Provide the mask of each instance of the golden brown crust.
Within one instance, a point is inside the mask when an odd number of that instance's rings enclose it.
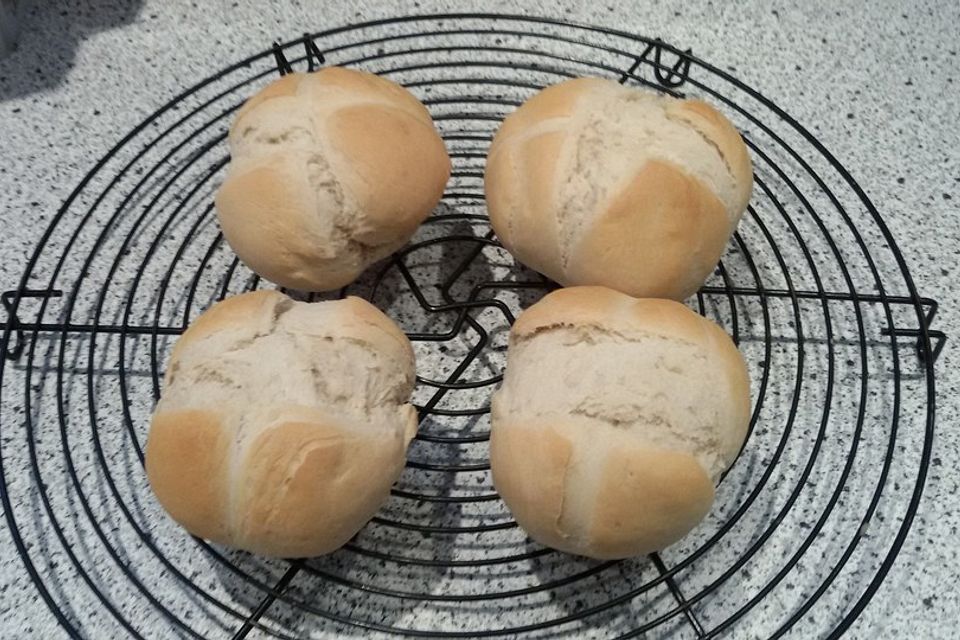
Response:
[[[583,96],[603,84],[602,80],[595,78],[576,78],[564,82],[549,86],[525,101],[522,106],[505,118],[491,145],[489,156],[493,156],[501,146],[507,144],[514,135],[523,133],[530,127],[554,118],[568,118],[573,114],[577,101]]]
[[[231,126],[230,144],[233,155],[229,170],[216,198],[216,211],[226,240],[245,264],[268,280],[297,290],[322,291],[336,290],[354,281],[367,266],[381,259],[406,242],[439,201],[450,173],[450,159],[426,108],[404,88],[378,76],[357,70],[330,67],[311,74],[288,74],[248,100]]]
[[[491,222],[500,240],[512,254],[524,253],[520,260],[535,269],[552,276],[554,258],[559,265],[559,249],[560,243],[556,220],[551,208],[555,189],[552,180],[566,135],[566,131],[546,131],[518,145],[513,144],[515,135],[525,133],[538,123],[556,118],[569,118],[573,113],[576,102],[597,80],[592,78],[580,78],[548,87],[531,97],[518,109],[505,118],[493,139],[488,154],[484,178],[484,187],[487,207]],[[538,230],[549,238],[542,244],[547,256],[540,256],[538,251],[524,251]],[[523,185],[516,176],[534,173],[542,184],[532,179]]]
[[[192,345],[210,336],[235,328],[257,324],[253,319],[260,318],[272,313],[276,303],[288,299],[278,291],[270,290],[258,290],[226,298],[216,303],[195,319],[175,343],[171,355],[171,362],[177,361],[182,353]]]
[[[518,524],[535,539],[551,547],[564,550],[570,548],[570,532],[561,528],[566,487],[565,477],[573,454],[573,446],[569,439],[558,433],[552,424],[540,422],[519,426],[511,424],[508,417],[502,417],[490,434],[490,457],[494,485],[497,491],[507,503]]]
[[[605,462],[594,505],[588,537],[591,542],[589,556],[601,559],[625,558],[660,550],[676,541],[696,526],[708,512],[714,497],[714,489],[709,477],[694,457],[682,452],[637,446],[611,448]]]
[[[533,333],[542,328],[558,325],[591,326],[608,323],[615,312],[620,306],[633,301],[630,297],[606,287],[596,286],[580,286],[558,289],[549,293],[523,312],[516,320],[511,329],[511,337],[520,337]]]
[[[740,134],[730,121],[710,104],[700,100],[683,100],[671,103],[669,110],[689,124],[716,145],[729,168],[738,187],[738,202],[741,209],[746,207],[752,191],[753,184],[752,163],[746,146]]]
[[[735,429],[730,433],[727,441],[722,443],[725,458],[732,461],[742,446],[748,432],[751,415],[750,380],[745,360],[729,335],[719,326],[711,322],[707,322],[706,330],[709,335],[708,342],[713,352],[719,360],[725,363],[727,388],[726,397],[736,399],[736,411],[730,422]]]
[[[382,101],[390,103],[395,107],[403,110],[413,117],[432,128],[433,124],[430,114],[426,107],[409,92],[398,84],[374,74],[362,70],[339,67],[327,67],[311,75],[314,82],[324,86],[333,86],[342,89],[359,98]]]
[[[399,348],[409,358],[411,369],[414,365],[414,353],[410,341],[406,335],[395,322],[367,300],[354,296],[350,296],[340,301],[340,324],[344,332],[355,338],[364,340],[385,350]],[[388,345],[384,344],[384,336],[393,344]]]
[[[491,435],[491,463],[495,488],[508,505],[518,524],[538,542],[559,550],[601,559],[626,558],[662,549],[688,533],[708,512],[714,498],[714,489],[709,477],[694,457],[686,453],[653,447],[619,444],[606,448],[601,457],[591,461],[593,468],[573,479],[570,472],[576,450],[585,450],[592,436],[581,427],[561,424],[561,419],[527,421],[519,425],[501,416]],[[587,513],[575,513],[565,503],[573,500],[572,493],[586,491],[584,475],[600,474],[594,493],[585,499],[592,506]]]
[[[411,235],[441,198],[450,173],[450,161],[443,144],[432,125],[413,118],[408,113],[374,104],[342,108],[330,117],[327,124],[330,143],[343,157],[356,176],[350,183],[354,185],[354,196],[368,223],[353,236],[360,242],[374,244],[390,243],[397,238]]]
[[[267,427],[249,447],[243,465],[246,471],[237,501],[242,513],[238,526],[243,547],[258,553],[284,557],[307,557],[329,553],[346,543],[374,514],[387,497],[390,489],[402,470],[404,444],[400,436],[388,444],[357,436],[330,423],[314,422],[289,422]]]
[[[581,78],[554,85],[533,96],[504,120],[491,145],[485,177],[485,193],[492,227],[507,249],[520,261],[564,285],[604,284],[635,296],[684,299],[695,292],[716,265],[749,200],[752,189],[752,168],[749,153],[737,130],[720,112],[701,100],[677,100],[625,88],[609,80]],[[619,133],[634,144],[629,154],[611,140],[609,153],[598,135],[609,137]],[[612,176],[608,185],[596,176]]]
[[[272,82],[246,101],[238,112],[231,127],[231,134],[242,118],[256,107],[269,100],[296,95],[302,82],[308,75],[303,73],[290,73]]]
[[[303,153],[290,153],[276,156],[273,163],[253,168],[225,181],[215,196],[218,218],[225,237],[234,250],[252,270],[268,280],[296,289],[311,290],[319,278],[331,289],[339,288],[353,281],[362,269],[362,264],[321,259],[323,238],[311,232],[311,225],[304,219],[319,206],[305,173],[299,166],[306,163]]]
[[[714,323],[674,300],[653,298],[636,298],[612,289],[600,286],[578,286],[559,289],[550,293],[522,313],[511,328],[511,338],[524,337],[544,328],[560,325],[587,327],[597,327],[620,332],[638,331],[698,343],[703,342],[708,335],[715,348],[723,347],[725,355],[742,363],[742,358],[727,334]]]
[[[432,120],[429,112],[419,100],[395,83],[365,71],[340,67],[327,67],[313,73],[293,72],[276,79],[247,100],[238,112],[230,131],[237,127],[242,117],[259,105],[272,99],[295,96],[302,92],[310,93],[321,87],[336,88],[348,93],[356,99],[390,104],[396,108],[404,110],[411,116],[432,127]]]
[[[195,410],[167,411],[160,409],[153,417],[145,451],[145,461],[147,478],[158,499],[171,516],[195,535],[229,544],[232,542],[225,512],[228,499],[228,472],[230,441],[217,414],[212,411]]]
[[[664,299],[638,299],[605,287],[587,286],[556,290],[522,313],[512,327],[505,383],[492,402],[491,465],[495,485],[519,523],[535,540],[557,549],[601,559],[624,558],[661,549],[682,537],[704,517],[713,501],[713,481],[731,463],[744,440],[749,418],[749,381],[744,360],[725,330],[676,301]],[[595,385],[574,389],[567,381],[571,366],[608,374],[594,377]],[[624,374],[638,381],[632,386],[613,381]],[[629,361],[640,367],[633,375],[624,370]],[[703,393],[702,380],[710,380],[709,392]],[[569,346],[577,355],[560,353]],[[560,337],[546,337],[563,330]]]
[[[551,132],[529,139],[518,147],[505,148],[496,162],[488,162],[484,178],[488,212],[501,243],[523,263],[555,279],[563,276],[555,268],[560,262],[560,232],[553,211],[553,178],[561,150],[566,140],[566,134],[562,132]],[[515,178],[517,171],[532,176],[531,180],[521,185]],[[528,251],[528,247],[539,244],[540,251]]]
[[[403,469],[405,449],[418,427],[416,411],[407,403],[415,378],[414,354],[408,339],[388,317],[365,300],[355,297],[320,303],[298,303],[275,291],[256,291],[223,300],[201,315],[176,343],[170,367],[181,372],[170,376],[153,418],[146,454],[147,476],[162,506],[190,532],[213,541],[273,556],[310,556],[333,551],[359,530],[388,496],[390,487]],[[347,382],[330,379],[339,373],[319,368],[341,367]],[[352,379],[356,381],[358,407],[342,395],[353,393]],[[374,366],[343,364],[355,357]],[[327,355],[340,364],[322,361]],[[306,354],[294,358],[292,349]],[[288,365],[290,373],[275,368]]]
[[[491,223],[501,244],[512,253],[516,252],[511,231],[511,221],[521,215],[521,198],[519,194],[520,183],[515,179],[516,171],[513,148],[503,146],[496,162],[492,161],[492,147],[488,156],[484,176],[485,202]],[[493,144],[496,144],[496,137]]]
[[[682,300],[696,291],[702,283],[702,274],[709,272],[718,261],[726,244],[730,226],[727,214],[720,200],[697,179],[665,162],[648,161],[572,246],[564,284],[605,285],[631,295]],[[656,244],[643,243],[644,238],[659,238]]]
[[[276,290],[263,289],[232,296],[218,302],[195,319],[174,345],[172,360],[204,338],[239,328],[254,327],[270,321],[277,305],[289,303],[291,299]],[[335,325],[314,325],[301,328],[306,332],[318,332],[323,335],[345,335],[371,344],[383,350],[394,350],[399,348],[412,364],[414,356],[411,343],[404,332],[387,316],[367,300],[354,296],[349,296],[334,303],[338,317]]]
[[[705,332],[717,329],[729,342],[729,337],[711,321],[698,314],[683,304],[670,299],[641,298],[632,300],[627,307],[626,325],[668,337],[696,343],[703,342]]]
[[[553,266],[560,264],[560,231],[556,218],[553,214],[555,194],[554,181],[562,151],[567,139],[566,132],[552,132],[530,139],[520,145],[521,171],[530,177],[525,186],[523,204],[510,221],[515,251],[522,262],[556,280],[562,276]],[[528,253],[525,248],[541,242],[542,252]]]

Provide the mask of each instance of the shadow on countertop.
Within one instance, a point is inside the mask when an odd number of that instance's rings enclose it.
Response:
[[[16,49],[0,58],[0,101],[21,97],[62,84],[73,63],[78,45],[92,33],[128,24],[136,20],[144,0],[90,0],[76,3],[56,2],[49,0],[21,0],[19,10],[19,36]]]

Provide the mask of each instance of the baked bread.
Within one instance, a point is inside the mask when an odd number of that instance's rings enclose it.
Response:
[[[268,556],[305,557],[331,552],[348,541],[376,512],[404,467],[406,447],[417,430],[416,411],[408,402],[414,383],[414,355],[408,339],[388,317],[359,297],[319,303],[296,302],[275,291],[259,291],[225,299],[202,314],[176,342],[166,374],[164,390],[153,417],[146,448],[146,475],[162,507],[193,535]]]
[[[504,120],[490,147],[485,174],[486,201],[492,226],[503,245],[521,262],[563,285],[604,285],[634,296],[684,299],[696,291],[713,270],[748,203],[752,188],[752,168],[747,149],[733,124],[708,104],[698,100],[684,100],[627,87],[609,80],[582,78],[551,86],[531,98]]]
[[[246,102],[237,115],[229,132],[230,164],[225,179],[216,196],[216,210],[224,236],[241,260],[259,275],[285,287],[313,291],[333,290],[349,284],[368,266],[404,245],[441,198],[450,173],[450,160],[428,111],[413,95],[395,83],[366,72],[332,66],[311,74],[291,73],[272,83]]]
[[[636,299],[603,287],[574,287],[553,292],[521,314],[511,330],[504,381],[492,402],[491,465],[495,486],[521,527],[536,541],[563,551],[603,559],[624,558],[663,549],[685,535],[706,515],[713,501],[715,484],[737,455],[745,439],[750,415],[749,382],[743,358],[723,329],[679,303],[661,299]]]

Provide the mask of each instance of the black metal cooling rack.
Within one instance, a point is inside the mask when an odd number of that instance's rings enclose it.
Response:
[[[608,29],[516,16],[460,14],[375,21],[307,35],[224,68],[174,98],[121,139],[76,188],[43,234],[17,289],[3,294],[0,498],[17,550],[41,597],[70,636],[103,637],[334,637],[353,634],[404,634],[431,637],[552,636],[777,637],[794,630],[804,637],[837,637],[850,628],[880,586],[905,541],[922,492],[934,428],[934,365],[945,335],[929,328],[938,305],[917,293],[901,252],[874,206],[848,172],[813,135],[778,106],[730,74],[662,42]],[[482,173],[486,148],[502,116],[543,86],[577,75],[598,75],[672,94],[704,97],[717,105],[740,127],[755,159],[756,187],[753,201],[718,270],[690,303],[728,329],[746,356],[753,381],[753,416],[748,443],[720,486],[712,515],[684,541],[648,558],[598,563],[553,552],[526,539],[491,488],[486,457],[488,396],[501,376],[506,331],[517,313],[553,285],[512,262],[489,230],[483,206]],[[327,64],[361,67],[403,83],[429,106],[452,155],[454,174],[442,203],[411,244],[340,293],[367,296],[400,322],[416,345],[421,429],[389,504],[346,548],[325,558],[285,561],[263,559],[193,540],[163,516],[142,476],[142,447],[171,340],[214,300],[262,285],[226,248],[212,217],[212,196],[227,161],[224,139],[231,115],[248,95],[280,73]]]

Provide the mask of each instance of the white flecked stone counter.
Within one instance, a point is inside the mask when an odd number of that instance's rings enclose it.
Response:
[[[924,497],[912,530],[886,580],[851,631],[851,637],[953,638],[960,604],[960,545],[957,541],[960,440],[955,427],[960,417],[960,366],[953,327],[960,325],[960,70],[960,4],[948,2],[858,2],[713,2],[699,0],[611,3],[591,11],[583,2],[488,2],[484,9],[555,17],[609,26],[668,41],[735,75],[770,98],[810,129],[849,170],[877,206],[905,255],[920,294],[939,300],[941,307],[934,325],[950,337],[937,366],[937,433]],[[0,61],[0,291],[16,287],[25,261],[54,213],[85,173],[119,138],[176,93],[220,67],[264,49],[271,41],[352,22],[399,14],[472,10],[472,3],[423,0],[414,3],[342,2],[291,2],[280,8],[263,2],[200,2],[148,0],[141,2],[94,2],[63,8],[67,3],[25,2],[20,48]],[[30,582],[4,522],[0,529],[0,637],[59,637],[64,634]],[[112,634],[116,626],[80,610],[86,638]],[[6,443],[22,425],[22,415],[3,413],[0,434]],[[45,526],[38,500],[15,504],[16,515],[36,511],[36,528]],[[296,631],[304,620],[278,612],[269,624]],[[78,475],[95,460],[78,453]],[[240,605],[258,601],[243,593],[229,594]],[[679,618],[669,627],[676,637],[685,637]],[[214,588],[217,576],[199,575],[195,579]],[[756,617],[779,602],[774,599],[759,606]],[[737,627],[735,637],[752,637],[750,629]],[[496,588],[511,588],[512,578],[506,575]],[[647,605],[655,609],[671,604],[654,600]],[[838,394],[856,393],[840,384]],[[175,555],[176,541],[164,548]]]

